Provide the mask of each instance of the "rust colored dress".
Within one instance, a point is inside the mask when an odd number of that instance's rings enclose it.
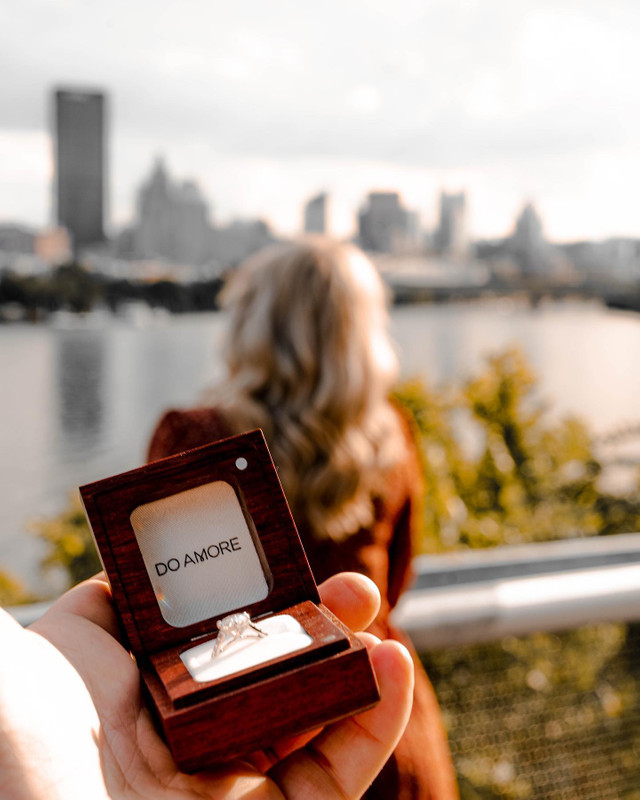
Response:
[[[408,421],[400,414],[409,447],[407,460],[392,470],[385,482],[385,496],[375,500],[375,522],[371,529],[362,529],[341,543],[328,540],[318,542],[305,528],[304,520],[295,520],[317,583],[340,571],[357,571],[365,574],[377,584],[381,594],[381,609],[369,630],[380,638],[391,638],[401,641],[413,655],[416,672],[413,710],[406,731],[393,754],[364,797],[368,800],[457,800],[458,792],[445,731],[436,697],[430,682],[407,636],[389,623],[389,614],[410,582],[414,538],[422,491],[422,477],[413,436]],[[173,410],[166,413],[157,425],[149,447],[148,460],[155,460],[227,437],[239,432],[213,408],[202,407],[188,410]]]

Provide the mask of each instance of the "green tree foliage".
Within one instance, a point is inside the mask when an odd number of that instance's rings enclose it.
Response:
[[[151,306],[165,308],[172,312],[202,311],[215,310],[218,306],[218,297],[223,281],[219,278],[184,285],[167,279],[154,282],[114,279],[90,272],[77,263],[71,263],[57,268],[46,274],[26,277],[5,273],[0,278],[0,304],[15,304],[24,308],[29,318],[36,319],[42,314],[62,309],[80,313],[88,312],[99,306],[105,306],[115,312],[123,304],[135,300],[145,302]]]
[[[20,605],[18,604],[33,602],[35,598],[25,588],[21,582],[8,571],[0,570],[0,606]]]
[[[102,568],[94,545],[92,536],[78,495],[74,494],[65,510],[57,516],[49,519],[34,520],[30,526],[37,536],[44,541],[47,547],[47,552],[41,564],[44,569],[61,568],[67,574],[69,587],[92,576]]]
[[[600,478],[606,466],[596,456],[592,437],[584,424],[573,418],[551,421],[536,393],[536,381],[521,352],[513,349],[489,359],[484,369],[458,389],[450,387],[434,392],[418,381],[407,382],[397,389],[396,398],[410,411],[418,428],[426,483],[424,549],[429,552],[460,547],[481,547],[640,530],[640,494],[616,495],[601,489]],[[640,476],[636,476],[636,485],[640,491]]]
[[[60,307],[76,312],[89,312],[94,305],[100,293],[100,286],[98,281],[88,272],[78,264],[70,264],[57,268],[49,279],[51,296],[58,299]]]

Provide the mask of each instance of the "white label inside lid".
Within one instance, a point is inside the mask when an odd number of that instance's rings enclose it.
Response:
[[[216,481],[137,507],[131,514],[131,523],[163,617],[171,626],[184,627],[264,599],[269,591],[266,577],[255,545],[234,489],[226,481]]]

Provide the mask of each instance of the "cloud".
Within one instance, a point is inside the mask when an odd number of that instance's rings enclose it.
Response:
[[[0,131],[0,163],[2,167],[0,186],[0,221],[18,222],[24,220],[31,222],[38,220],[42,223],[48,218],[50,193],[53,171],[51,150],[48,138],[42,132],[28,131]]]
[[[395,0],[325,0],[321,5],[305,0],[239,0],[233,4],[219,0],[116,0],[100,5],[73,0],[8,0],[4,24],[0,30],[0,71],[11,78],[0,83],[0,130],[45,133],[48,123],[47,98],[54,85],[83,83],[104,88],[110,94],[113,144],[114,198],[125,198],[155,152],[162,151],[179,164],[194,164],[193,152],[203,155],[197,177],[211,174],[207,164],[228,162],[290,164],[292,169],[315,162],[395,165],[404,176],[407,166],[441,175],[448,171],[513,170],[526,183],[561,159],[577,156],[587,159],[627,152],[640,122],[640,91],[635,82],[640,70],[640,49],[636,44],[640,6],[632,0],[520,0],[511,4],[500,0]]]

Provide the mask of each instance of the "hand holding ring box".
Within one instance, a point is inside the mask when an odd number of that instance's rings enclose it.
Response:
[[[189,773],[273,744],[276,740],[301,733],[373,707],[380,697],[365,645],[323,605],[261,431],[253,431],[151,463],[143,467],[81,487],[80,492],[130,648],[138,663],[145,697],[179,767]]]

